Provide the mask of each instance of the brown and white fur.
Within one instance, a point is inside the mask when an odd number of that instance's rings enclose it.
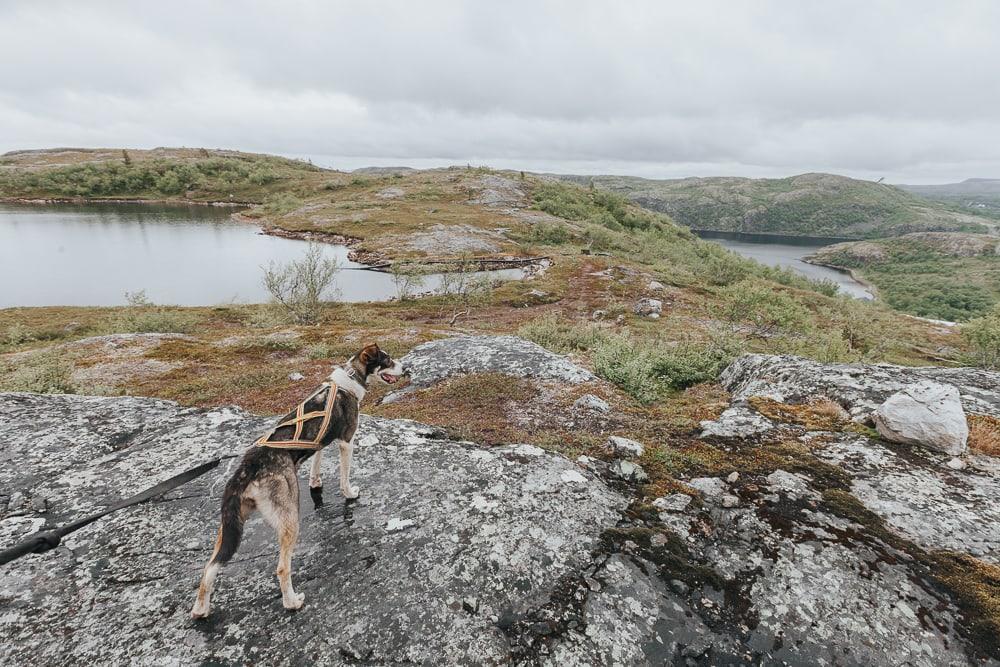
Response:
[[[279,546],[277,574],[282,594],[283,607],[292,610],[302,608],[305,594],[295,592],[291,579],[291,560],[299,529],[299,491],[297,472],[301,463],[313,455],[309,482],[312,491],[322,487],[320,469],[323,450],[285,449],[253,446],[248,451],[227,484],[222,497],[221,523],[212,555],[206,566],[191,613],[192,618],[204,618],[210,613],[210,599],[218,572],[234,555],[241,541],[244,524],[254,510],[259,510],[267,523],[276,530]],[[365,347],[342,366],[334,368],[329,377],[341,390],[336,394],[330,427],[321,444],[323,448],[336,442],[340,455],[340,490],[346,499],[357,498],[360,490],[349,482],[353,450],[352,442],[358,423],[359,407],[370,379],[375,378],[384,383],[393,384],[403,373],[402,366],[374,344]]]

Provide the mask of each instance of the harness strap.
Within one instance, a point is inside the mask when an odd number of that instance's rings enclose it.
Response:
[[[317,451],[322,448],[322,440],[326,433],[330,423],[338,386],[332,380],[321,384],[319,388],[297,406],[294,417],[281,422],[256,441],[257,446],[281,449],[301,449]],[[302,440],[302,432],[306,422],[318,418],[323,418],[314,440]],[[305,412],[305,405],[326,389],[328,392],[323,411]],[[294,433],[291,440],[268,440],[280,427],[294,426]]]

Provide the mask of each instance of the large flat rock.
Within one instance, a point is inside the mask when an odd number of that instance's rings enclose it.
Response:
[[[427,342],[413,349],[401,361],[410,372],[412,386],[425,387],[455,375],[478,373],[501,373],[517,377],[559,381],[572,384],[591,382],[597,379],[593,374],[562,356],[549,351],[533,342],[514,336],[458,336]]]
[[[0,664],[297,664],[502,663],[510,657],[511,643],[506,630],[548,603],[560,581],[590,566],[597,536],[618,519],[626,500],[572,462],[525,445],[486,449],[444,438],[438,430],[411,422],[363,418],[356,441],[354,480],[363,490],[360,500],[346,504],[329,483],[325,505],[314,508],[303,482],[301,534],[294,562],[295,588],[306,595],[306,607],[294,613],[283,610],[274,571],[278,552],[272,532],[257,518],[248,523],[244,544],[219,579],[210,619],[197,623],[188,617],[196,585],[216,533],[220,494],[230,469],[218,469],[154,502],[114,514],[70,536],[52,553],[28,556],[0,569]],[[153,399],[0,394],[0,541],[10,543],[50,522],[59,523],[142,489],[218,454],[239,453],[273,420],[230,408],[203,411]],[[335,458],[324,461],[326,478],[335,480]]]

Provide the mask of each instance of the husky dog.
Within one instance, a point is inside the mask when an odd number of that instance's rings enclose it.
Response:
[[[192,618],[204,618],[210,613],[210,600],[216,576],[223,565],[232,559],[240,543],[245,521],[254,510],[258,510],[277,533],[279,552],[277,572],[284,608],[292,610],[302,608],[305,594],[294,592],[291,579],[291,560],[299,529],[299,488],[296,474],[301,463],[313,455],[309,482],[312,490],[322,489],[320,469],[323,448],[336,442],[340,455],[340,490],[347,499],[359,496],[359,489],[349,483],[353,449],[352,441],[358,424],[360,404],[365,394],[367,384],[373,377],[386,384],[395,383],[403,373],[402,365],[371,343],[341,366],[335,367],[324,385],[246,453],[224,490],[221,511],[221,523],[212,555],[206,566],[191,613]],[[302,424],[296,425],[296,414],[299,421],[312,415],[322,415],[322,421],[314,418],[310,433],[304,435]],[[317,407],[324,412],[303,412]]]

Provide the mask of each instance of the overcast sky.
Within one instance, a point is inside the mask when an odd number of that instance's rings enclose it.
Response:
[[[0,4],[0,151],[53,146],[208,146],[304,156],[326,166],[474,164],[579,173],[622,173],[656,177],[727,175],[780,176],[809,171],[827,171],[894,182],[945,182],[976,176],[1000,177],[1000,1],[814,2],[689,2],[488,2],[293,2],[75,2],[6,0]]]

